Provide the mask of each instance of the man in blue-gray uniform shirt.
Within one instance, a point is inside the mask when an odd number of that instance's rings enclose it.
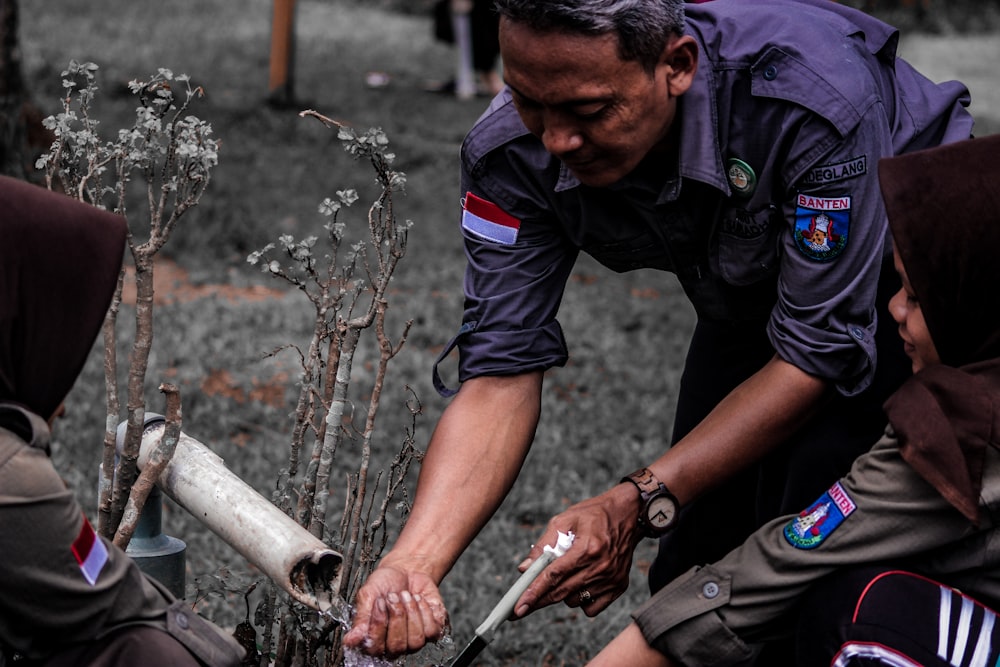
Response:
[[[614,271],[654,267],[676,273],[698,316],[683,375],[672,440],[659,457],[606,492],[556,516],[528,555],[535,559],[559,531],[576,533],[576,543],[520,597],[515,615],[561,600],[594,616],[626,590],[633,548],[644,535],[662,539],[650,583],[655,590],[691,565],[719,558],[768,518],[802,509],[847,470],[852,460],[877,440],[885,423],[880,405],[908,372],[885,305],[897,287],[875,168],[878,158],[968,138],[972,130],[968,92],[960,83],[934,84],[895,56],[898,31],[861,13],[825,0],[724,0],[688,6],[677,0],[497,0],[506,87],[470,132],[462,148],[462,225],[468,260],[464,322],[448,350],[458,346],[460,388],[438,424],[424,459],[412,515],[396,543],[358,595],[356,624],[344,641],[374,654],[412,652],[441,632],[447,617],[436,586],[506,496],[529,449],[539,415],[543,371],[566,362],[568,353],[556,315],[567,278],[581,249]],[[434,373],[439,391],[451,392]]]

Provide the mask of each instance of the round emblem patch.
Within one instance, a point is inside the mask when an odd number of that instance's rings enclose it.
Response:
[[[745,162],[737,158],[729,158],[727,165],[727,177],[730,184],[733,189],[738,196],[749,197],[754,191],[757,184],[757,178],[752,168]]]

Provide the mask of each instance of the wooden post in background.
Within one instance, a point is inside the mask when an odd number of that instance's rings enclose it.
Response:
[[[295,41],[295,0],[274,0],[270,57],[268,102],[273,106],[286,107],[294,104],[294,63]]]

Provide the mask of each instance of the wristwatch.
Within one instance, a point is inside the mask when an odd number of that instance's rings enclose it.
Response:
[[[666,533],[675,525],[679,511],[679,502],[663,483],[658,480],[648,468],[642,468],[621,479],[622,482],[630,482],[638,488],[642,505],[638,519],[645,536],[650,537],[659,537]]]

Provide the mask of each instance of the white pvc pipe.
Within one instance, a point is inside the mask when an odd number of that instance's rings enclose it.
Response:
[[[164,493],[185,509],[301,603],[322,611],[329,609],[338,588],[342,556],[306,530],[228,469],[222,458],[182,431],[173,456],[157,482]],[[142,469],[165,432],[165,422],[147,417],[147,426],[143,434],[138,466]]]

